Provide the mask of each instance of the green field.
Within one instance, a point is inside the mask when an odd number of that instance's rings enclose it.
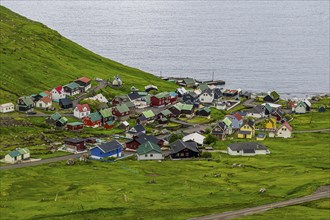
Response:
[[[47,89],[51,89],[59,85],[64,85],[77,78],[82,76],[86,76],[94,79],[97,77],[104,79],[112,80],[115,75],[119,74],[124,82],[124,87],[120,89],[113,89],[109,87],[102,92],[109,97],[129,91],[131,86],[134,86],[141,90],[148,84],[152,84],[157,85],[160,91],[171,91],[175,89],[177,85],[162,80],[152,75],[137,69],[129,67],[102,57],[61,36],[58,32],[52,30],[40,23],[32,21],[15,13],[4,7],[0,6],[1,19],[0,24],[1,33],[0,38],[0,74],[1,78],[0,89],[0,98],[2,103],[8,101],[15,102],[18,96],[27,95],[40,92]]]
[[[294,138],[288,139],[267,139],[263,142],[270,150],[272,154],[252,157],[232,157],[225,154],[214,153],[212,161],[201,160],[183,161],[144,162],[129,160],[107,163],[94,161],[89,163],[79,163],[73,166],[66,166],[65,162],[6,171],[1,171],[1,207],[2,219],[150,219],[181,219],[249,207],[285,200],[310,194],[320,186],[330,184],[329,172],[330,166],[329,136],[330,132],[325,133],[311,133],[295,134]],[[300,210],[304,211],[313,210],[315,216],[325,216],[324,208],[317,206],[310,207],[300,206],[284,208],[292,211],[292,216],[298,216]],[[261,219],[271,219],[267,217],[290,219],[290,215],[277,209],[257,216]],[[216,143],[216,148],[225,149],[228,144],[237,140]],[[262,194],[258,192],[260,188],[267,188],[266,192]],[[234,168],[233,164],[242,164]],[[320,212],[316,215],[318,208]]]

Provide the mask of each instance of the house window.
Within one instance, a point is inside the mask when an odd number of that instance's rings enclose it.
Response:
[[[145,153],[145,157],[148,157],[147,153],[146,155]]]
[[[150,154],[150,157],[153,157],[153,154]]]
[[[237,153],[239,153],[239,150],[237,150]]]

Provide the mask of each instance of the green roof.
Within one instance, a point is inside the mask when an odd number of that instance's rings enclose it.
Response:
[[[149,119],[147,118],[151,118],[155,116],[154,112],[151,110],[147,110],[149,111],[145,111],[142,113],[145,117],[145,118]]]
[[[187,78],[183,80],[185,83],[185,84],[190,85],[191,84],[195,84],[195,80],[191,78]]]
[[[83,123],[79,122],[73,122],[66,124],[68,125],[75,126],[79,125],[83,125]]]
[[[300,105],[304,107],[305,108],[308,106],[302,101],[301,101],[296,105],[299,106]]]
[[[64,86],[68,87],[73,90],[74,89],[79,88],[79,84],[76,83],[76,82],[72,82]]]
[[[139,146],[139,147],[136,151],[137,154],[141,155],[149,153],[149,152],[153,152],[153,151],[158,153],[162,153],[161,149],[160,148],[157,144],[156,144],[152,142],[148,141],[143,144]]]
[[[175,105],[173,106],[175,107],[179,110],[181,111],[184,110],[189,110],[189,111],[193,109],[193,105],[187,104],[178,103]]]
[[[26,105],[28,106],[33,105],[33,101],[31,97],[27,96],[23,96],[25,97],[21,97],[22,100],[25,104]]]
[[[42,92],[38,94],[43,97],[49,96],[45,93],[43,92]]]
[[[169,97],[170,96],[168,92],[164,92],[160,93],[154,96],[157,98],[160,99],[160,98]]]
[[[109,125],[109,126],[115,124],[116,121],[108,121],[105,123]]]
[[[16,157],[27,153],[31,153],[30,152],[28,148],[23,148],[21,149],[20,149],[10,152],[8,155],[13,158],[14,157]]]
[[[117,109],[120,113],[129,112],[129,109],[127,105],[125,104],[121,104],[116,106]]]
[[[212,112],[211,111],[209,107],[205,107],[203,108],[198,110],[198,111],[202,111],[203,110],[207,112],[208,113]]]
[[[66,117],[62,117],[62,118],[58,120],[63,124],[67,123],[68,119]]]
[[[203,91],[209,88],[207,84],[206,83],[203,83],[199,84],[199,89],[201,89]]]
[[[272,91],[270,95],[275,99],[277,99],[281,96],[275,91]]]
[[[100,114],[98,112],[94,112],[89,115],[89,116],[92,122],[98,121],[102,119]]]
[[[147,96],[149,94],[146,92],[139,92],[137,93],[141,96]]]
[[[60,119],[61,117],[61,115],[57,112],[51,115],[51,119],[55,120],[56,121]]]
[[[232,124],[231,120],[230,119],[226,117],[223,121],[228,127]]]
[[[169,110],[167,109],[164,110],[160,112],[165,116],[167,116],[173,113]]]
[[[111,117],[112,115],[112,113],[110,109],[109,108],[107,109],[103,109],[99,111],[102,117],[106,118],[107,117]]]
[[[124,104],[129,108],[135,107],[134,103],[130,101],[123,103]]]

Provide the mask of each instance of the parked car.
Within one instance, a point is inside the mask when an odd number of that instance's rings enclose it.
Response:
[[[26,113],[29,115],[36,115],[37,113],[33,111],[30,111]]]

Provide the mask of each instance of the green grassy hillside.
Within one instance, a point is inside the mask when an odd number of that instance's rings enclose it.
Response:
[[[40,23],[32,21],[15,13],[0,5],[1,22],[0,20],[0,44],[1,54],[0,60],[1,70],[0,99],[3,101],[14,101],[19,96],[40,92],[40,90],[50,89],[60,84],[65,84],[78,77],[85,76],[92,78],[98,77],[105,79],[112,79],[115,75],[119,74],[123,79],[125,86],[120,90],[108,88],[107,92],[113,95],[129,91],[129,88],[133,85],[141,89],[146,85],[150,84],[154,84],[158,86],[160,90],[174,90],[175,84],[170,83],[163,81],[152,75],[137,69],[126,66],[102,57],[65,38],[55,31]]]

